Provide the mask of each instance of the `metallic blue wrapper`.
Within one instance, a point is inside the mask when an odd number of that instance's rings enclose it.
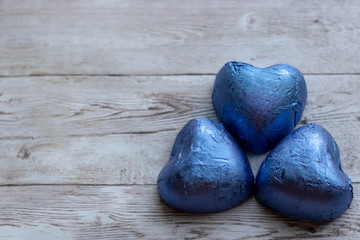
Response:
[[[339,149],[333,137],[322,127],[316,124],[308,124],[295,130],[282,140],[268,156],[259,169],[256,180],[256,200],[280,214],[291,218],[311,221],[314,222],[325,222],[330,221],[338,217],[348,209],[352,201],[353,195],[353,190],[351,181],[341,168]]]
[[[302,74],[293,66],[282,64],[274,65],[267,68],[257,68],[249,64],[238,62],[227,62],[221,69],[216,77],[212,97],[215,110],[220,121],[225,127],[237,140],[241,146],[254,153],[263,153],[271,149],[281,140],[292,131],[301,118],[306,103],[307,93],[306,84]]]
[[[163,201],[172,208],[185,212],[202,213],[220,212],[236,206],[243,202],[252,195],[254,187],[254,177],[248,159],[237,142],[225,129],[221,124],[209,119],[203,118],[197,118],[189,121],[178,134],[173,147],[169,161],[162,170],[158,177],[158,192]]]

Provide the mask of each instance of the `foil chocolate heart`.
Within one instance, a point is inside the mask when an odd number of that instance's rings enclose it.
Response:
[[[219,120],[225,127],[238,141],[241,145],[251,152],[256,153],[263,153],[271,149],[283,138],[292,131],[301,118],[306,103],[307,93],[306,84],[302,74],[296,68],[289,65],[280,64],[271,66],[267,68],[257,68],[249,64],[238,62],[227,62],[221,69],[217,75],[214,86],[212,98],[214,107]]]
[[[339,149],[333,137],[322,127],[316,124],[308,124],[295,130],[282,140],[272,151],[261,165],[256,178],[256,200],[280,214],[291,218],[298,219],[307,220],[315,222],[327,222],[338,217],[348,209],[352,201],[353,195],[353,190],[350,179],[343,171],[341,166]]]
[[[218,212],[223,211],[238,205],[250,197],[253,192],[254,179],[250,165],[246,156],[237,142],[224,128],[221,124],[209,119],[203,118],[196,118],[188,122],[179,133],[174,144],[169,161],[161,171],[158,177],[158,192],[163,201],[171,207],[180,211],[187,212]]]

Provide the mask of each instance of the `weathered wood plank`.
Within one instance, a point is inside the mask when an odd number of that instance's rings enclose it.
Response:
[[[162,131],[178,130],[185,123],[192,118],[202,116],[216,118],[212,105],[211,95],[215,76],[210,74],[205,76],[172,76],[94,77],[42,77],[0,78],[0,123],[2,127],[0,139],[6,139],[52,137],[64,137],[99,136],[115,134],[131,134],[154,133]],[[330,126],[337,125],[339,129],[344,124],[354,128],[359,127],[360,109],[358,103],[360,99],[360,75],[337,75],[327,76],[309,75],[305,76],[308,88],[308,99],[303,122],[318,122]]]
[[[212,1],[206,4],[202,1],[167,1],[165,5],[162,0],[152,1],[95,1],[47,1],[37,0],[31,1],[1,0],[0,5],[0,75],[27,75],[112,74],[173,74],[196,73],[216,73],[225,62],[232,60],[249,62],[263,67],[278,63],[289,63],[308,73],[359,73],[360,57],[357,50],[360,31],[360,6],[356,0],[345,1],[335,0],[324,2],[286,0],[266,1]]]
[[[167,77],[58,77],[0,78],[1,93],[0,100],[0,176],[0,184],[35,184],[39,183],[54,184],[151,184],[156,182],[157,175],[169,157],[173,142],[178,132],[187,121],[194,117],[203,116],[216,119],[211,102],[211,93],[214,76],[169,76]],[[339,75],[337,76],[306,76],[309,93],[308,100],[302,123],[309,122],[316,122],[327,128],[335,138],[340,147],[343,167],[354,182],[360,182],[359,156],[360,148],[358,141],[360,129],[360,92],[360,76]],[[250,157],[255,174],[265,155]]]
[[[316,224],[291,220],[275,214],[270,210],[261,206],[253,197],[241,205],[228,211],[216,214],[187,214],[174,211],[161,202],[154,185],[142,186],[32,186],[0,187],[0,238],[9,239],[121,239],[135,238],[156,239],[224,239],[301,239],[305,238],[318,239],[360,239],[360,203],[358,194],[360,190],[360,184],[354,184],[355,197],[350,208],[339,218],[327,224]]]

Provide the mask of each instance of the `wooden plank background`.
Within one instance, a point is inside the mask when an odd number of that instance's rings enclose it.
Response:
[[[326,239],[360,239],[360,204],[358,199],[360,187],[359,137],[360,127],[360,57],[359,53],[360,25],[360,5],[355,1],[252,1],[73,1],[26,1],[0,0],[0,150],[0,239],[122,239],[126,238],[163,239],[297,239],[301,238]],[[245,61],[261,67],[279,63],[292,64],[305,73],[308,89],[308,101],[301,123],[316,122],[327,128],[339,144],[344,171],[351,177],[354,187],[354,200],[349,210],[341,217],[328,224],[314,224],[286,219],[261,206],[252,198],[237,208],[222,213],[197,215],[180,213],[170,209],[160,201],[156,191],[156,177],[168,159],[176,134],[189,119],[202,116],[217,120],[211,102],[212,86],[216,73],[224,63],[231,60]],[[255,174],[266,155],[249,156]]]

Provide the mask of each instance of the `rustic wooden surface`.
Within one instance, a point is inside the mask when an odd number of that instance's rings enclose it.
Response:
[[[360,203],[358,199],[360,188],[359,134],[360,130],[360,59],[359,51],[360,25],[360,5],[355,1],[259,1],[50,1],[26,1],[0,0],[0,150],[0,239],[124,239],[128,238],[161,239],[304,239],[360,239]],[[263,67],[277,63],[290,63],[304,72],[308,87],[308,102],[300,125],[314,121],[327,128],[337,141],[341,151],[343,169],[352,179],[354,187],[354,199],[350,209],[342,216],[329,224],[314,224],[286,219],[261,206],[252,198],[237,208],[218,214],[192,215],[173,211],[161,202],[156,192],[156,178],[163,165],[167,162],[172,145],[177,133],[187,121],[194,117],[205,116],[216,120],[210,97],[215,74],[224,63],[231,60],[239,60]],[[265,155],[249,157],[255,174]]]

